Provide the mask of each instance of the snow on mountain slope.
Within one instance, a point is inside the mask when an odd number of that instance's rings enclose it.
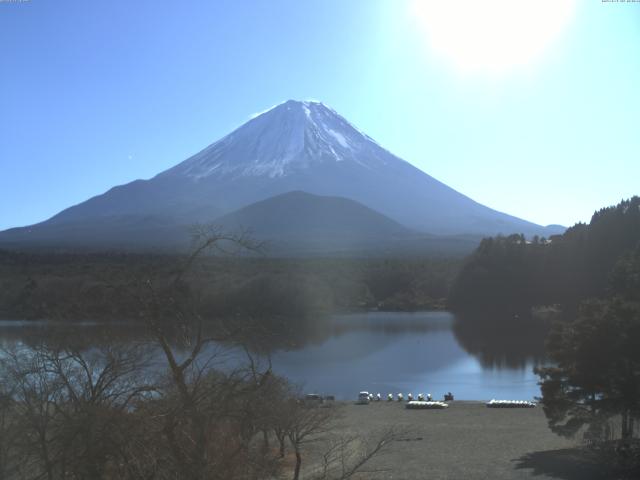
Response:
[[[341,197],[355,201],[415,231],[441,235],[488,235],[518,233],[548,236],[551,232],[543,227],[486,207],[463,195],[389,152],[333,110],[320,102],[304,102],[289,100],[253,118],[232,132],[186,160],[148,180],[139,180],[115,187],[104,193],[65,210],[43,223],[28,228],[29,238],[37,239],[41,227],[57,225],[46,230],[64,237],[65,225],[95,224],[102,218],[109,219],[111,237],[118,237],[119,219],[126,219],[127,228],[122,230],[123,242],[131,232],[132,218],[155,218],[177,225],[211,221],[223,215],[275,196],[294,191],[323,196]],[[150,234],[148,242],[158,241]]]
[[[199,180],[215,175],[219,177],[234,178],[245,176],[265,176],[271,178],[282,177],[330,162],[352,162],[362,167],[374,169],[384,167],[389,159],[380,153],[381,147],[370,138],[359,131],[336,112],[320,102],[298,102],[290,100],[254,118],[236,130],[192,157],[160,175],[180,175]]]

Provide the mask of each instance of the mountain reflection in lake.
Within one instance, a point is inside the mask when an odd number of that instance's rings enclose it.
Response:
[[[539,358],[523,349],[520,359],[512,355],[502,356],[498,350],[491,353],[479,349],[476,356],[467,352],[454,333],[454,315],[446,312],[392,313],[387,311],[372,313],[334,316],[334,335],[315,345],[308,345],[298,350],[276,351],[272,356],[274,369],[295,381],[303,383],[308,391],[337,395],[344,398],[353,398],[358,390],[367,390],[384,394],[394,392],[430,393],[438,398],[449,390],[459,399],[477,399],[506,398],[529,399],[540,394],[537,379],[532,370]],[[467,332],[464,328],[456,326],[456,332]]]
[[[428,393],[439,399],[447,391],[453,392],[457,399],[487,399],[494,398],[529,399],[540,394],[532,367],[540,360],[541,340],[536,338],[529,349],[525,338],[513,349],[514,339],[509,337],[501,343],[499,331],[484,331],[456,323],[453,314],[446,312],[420,312],[414,313],[373,312],[341,315],[335,315],[304,342],[299,339],[285,347],[279,346],[270,353],[274,371],[303,386],[304,391],[332,394],[341,399],[353,399],[359,390],[367,390],[384,394],[401,392]],[[0,345],[6,346],[16,343],[27,345],[44,337],[59,337],[61,331],[68,340],[84,346],[106,342],[124,342],[144,339],[144,335],[140,328],[134,328],[120,324],[106,326],[94,325],[74,326],[72,331],[63,327],[53,329],[42,324],[30,324],[26,322],[0,322]]]

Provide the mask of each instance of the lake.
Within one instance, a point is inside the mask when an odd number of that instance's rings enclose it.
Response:
[[[541,339],[525,335],[502,338],[497,330],[466,329],[460,326],[454,315],[448,312],[419,312],[413,313],[371,312],[332,316],[323,329],[323,333],[294,347],[276,349],[271,356],[274,371],[301,385],[304,391],[336,396],[340,399],[354,399],[361,389],[384,395],[388,393],[431,393],[434,398],[441,398],[445,392],[451,391],[456,399],[485,400],[493,398],[529,400],[541,394],[532,368],[541,361]],[[0,346],[24,341],[23,335],[36,329],[41,336],[49,327],[46,323],[0,322]],[[76,332],[86,329],[88,338],[95,324],[84,324],[75,328]],[[110,326],[122,335],[125,326]]]

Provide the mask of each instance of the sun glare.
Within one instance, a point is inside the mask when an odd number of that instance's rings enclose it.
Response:
[[[575,9],[575,0],[458,0],[449,2],[441,0],[415,0],[412,5],[412,12],[418,20],[426,35],[431,48],[438,54],[454,64],[457,68],[466,72],[476,72],[497,74],[528,65],[538,59],[541,55],[563,32],[573,16]]]

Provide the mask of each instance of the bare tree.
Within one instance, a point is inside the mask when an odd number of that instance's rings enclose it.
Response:
[[[83,352],[66,348],[62,350],[47,348],[38,352],[44,359],[47,373],[60,382],[63,403],[56,405],[56,411],[60,419],[58,443],[65,447],[67,467],[80,478],[99,478],[107,471],[109,464],[126,460],[126,447],[132,431],[128,413],[135,403],[156,391],[155,385],[144,377],[147,371],[144,350],[137,345],[102,347],[96,351]]]
[[[236,325],[230,328],[226,322],[203,318],[197,294],[188,282],[190,272],[197,267],[198,260],[208,252],[236,255],[243,251],[259,251],[260,245],[249,238],[245,231],[232,235],[215,227],[197,226],[194,230],[194,242],[193,249],[171,279],[158,279],[150,275],[137,283],[132,291],[139,305],[139,313],[150,331],[153,341],[159,348],[165,361],[169,375],[163,390],[163,396],[157,406],[162,410],[155,416],[162,419],[161,430],[177,472],[181,477],[190,479],[229,478],[246,474],[252,464],[249,452],[254,434],[259,431],[255,398],[271,370],[258,371],[255,363],[249,361],[249,366],[222,373],[216,368],[221,366],[224,349],[219,346],[233,339],[238,332]]]
[[[359,473],[371,473],[385,471],[380,468],[364,470],[368,463],[385,452],[394,442],[408,433],[406,429],[390,428],[366,437],[360,434],[342,435],[335,433],[339,426],[336,421],[340,418],[339,406],[324,407],[308,405],[294,397],[290,397],[289,401],[280,405],[285,406],[287,411],[285,423],[279,427],[284,429],[295,453],[296,461],[293,473],[293,479],[298,480],[301,474],[302,456],[311,444],[318,443],[322,452],[319,462],[314,460],[308,468],[308,477],[317,480],[345,480]]]
[[[330,423],[335,416],[335,408],[320,408],[307,406],[301,400],[289,399],[289,406],[288,423],[286,427],[287,436],[294,450],[296,461],[293,476],[294,480],[299,479],[302,462],[302,450],[304,446],[312,442],[318,441],[321,435],[327,433],[329,430]]]
[[[14,350],[3,352],[2,365],[3,383],[11,385],[11,398],[13,405],[10,413],[14,416],[15,422],[13,445],[20,453],[23,460],[21,465],[17,465],[16,469],[26,475],[37,472],[49,480],[56,478],[56,466],[63,454],[57,449],[55,428],[56,416],[54,405],[62,402],[61,385],[57,379],[48,376],[42,357],[35,355],[31,355],[27,352]]]
[[[313,477],[316,480],[346,480],[359,473],[365,473],[369,474],[387,471],[382,468],[377,468],[365,470],[366,465],[374,458],[382,454],[396,441],[407,434],[407,430],[401,430],[393,428],[389,428],[370,438],[366,438],[361,435],[335,436],[329,439],[327,448],[322,455],[320,472]]]
[[[270,361],[239,345],[238,340],[257,336],[251,325],[247,334],[239,323],[204,317],[201,294],[190,275],[207,251],[235,255],[242,251],[257,251],[260,247],[244,233],[230,235],[215,228],[197,227],[192,253],[180,261],[172,276],[152,270],[116,291],[124,295],[123,304],[133,305],[147,332],[143,342],[119,345],[112,342],[81,348],[49,341],[3,353],[0,358],[0,479],[97,479],[152,480],[269,479],[281,477],[287,440],[295,453],[294,479],[300,479],[304,448],[315,442],[330,442],[319,466],[311,463],[311,471],[320,469],[320,478],[350,478],[391,442],[391,433],[370,444],[359,437],[340,438],[330,435],[337,409],[306,406],[295,388],[272,372]],[[271,449],[270,435],[277,437],[279,447]]]
[[[131,435],[129,412],[135,402],[153,390],[139,375],[144,371],[143,351],[133,346],[121,347],[114,346],[97,348],[87,352],[43,344],[36,346],[4,352],[2,361],[3,381],[10,386],[11,415],[14,420],[12,445],[19,453],[22,461],[15,467],[23,478],[103,478],[110,465],[125,460],[126,444]]]
[[[6,391],[4,384],[0,384],[0,479],[8,478],[9,474],[9,469],[11,446],[7,439],[10,438],[11,432],[11,426],[10,422],[12,401],[10,392]]]

